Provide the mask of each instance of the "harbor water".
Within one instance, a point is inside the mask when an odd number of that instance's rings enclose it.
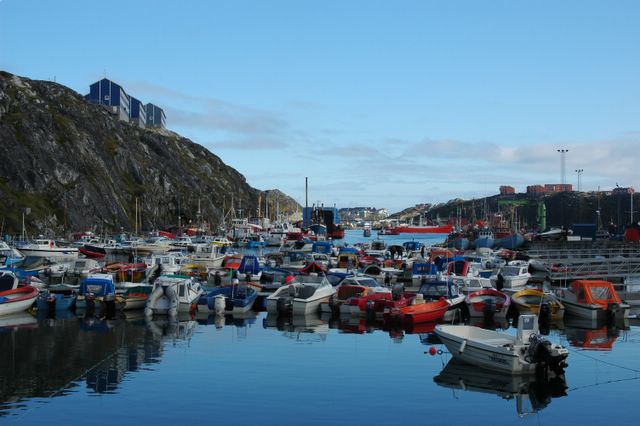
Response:
[[[0,424],[18,425],[80,423],[130,425],[138,424],[307,425],[394,425],[418,423],[441,425],[472,423],[498,425],[528,424],[569,425],[635,424],[634,405],[640,385],[640,324],[633,318],[614,325],[584,323],[567,319],[550,329],[547,338],[571,350],[564,377],[517,377],[483,370],[454,362],[432,333],[433,324],[411,330],[388,329],[381,323],[349,318],[333,318],[316,315],[286,319],[269,317],[265,312],[251,312],[240,317],[186,316],[172,322],[165,319],[146,320],[140,311],[109,320],[80,317],[69,312],[52,317],[40,317],[25,313],[0,319]],[[510,323],[493,323],[488,326],[515,333]],[[362,233],[349,232],[347,241],[356,242]],[[393,236],[401,242],[404,236]]]

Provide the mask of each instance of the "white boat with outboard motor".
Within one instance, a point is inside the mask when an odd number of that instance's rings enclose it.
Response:
[[[435,333],[445,345],[454,358],[482,367],[514,374],[532,374],[547,369],[560,373],[566,365],[565,360],[570,352],[561,345],[552,343],[538,334],[538,318],[534,315],[521,315],[518,321],[517,335],[513,335],[466,325],[438,325],[435,329]]]

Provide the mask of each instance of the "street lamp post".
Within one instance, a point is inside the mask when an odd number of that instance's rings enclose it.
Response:
[[[581,190],[581,174],[583,173],[584,169],[576,169],[575,171],[577,174],[578,179],[577,182],[577,191],[580,192]]]
[[[566,182],[565,160],[566,154],[569,150],[567,149],[557,149],[557,150],[561,155],[561,182],[563,186]]]

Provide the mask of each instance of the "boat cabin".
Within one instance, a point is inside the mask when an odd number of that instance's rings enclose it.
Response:
[[[79,292],[82,295],[92,294],[95,296],[100,297],[110,295],[115,295],[115,284],[112,275],[108,274],[91,274],[81,281]]]
[[[599,305],[606,310],[612,303],[620,304],[623,302],[616,292],[612,283],[607,281],[599,280],[577,280],[572,282],[570,286],[566,291],[574,296],[577,303],[595,305]]]

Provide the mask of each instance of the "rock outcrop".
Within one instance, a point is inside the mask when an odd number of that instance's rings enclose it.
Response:
[[[3,233],[19,233],[22,229],[22,215],[25,210],[30,212],[25,218],[28,233],[63,232],[93,229],[99,231],[133,230],[138,216],[138,230],[162,228],[180,221],[184,225],[204,220],[215,227],[232,207],[242,207],[245,215],[255,215],[260,199],[264,203],[267,194],[251,187],[238,171],[224,164],[221,159],[200,145],[167,130],[140,129],[135,125],[120,121],[102,106],[90,104],[80,95],[67,87],[51,82],[31,80],[0,71],[0,219]],[[281,213],[294,212],[299,205],[282,193],[279,203]]]

